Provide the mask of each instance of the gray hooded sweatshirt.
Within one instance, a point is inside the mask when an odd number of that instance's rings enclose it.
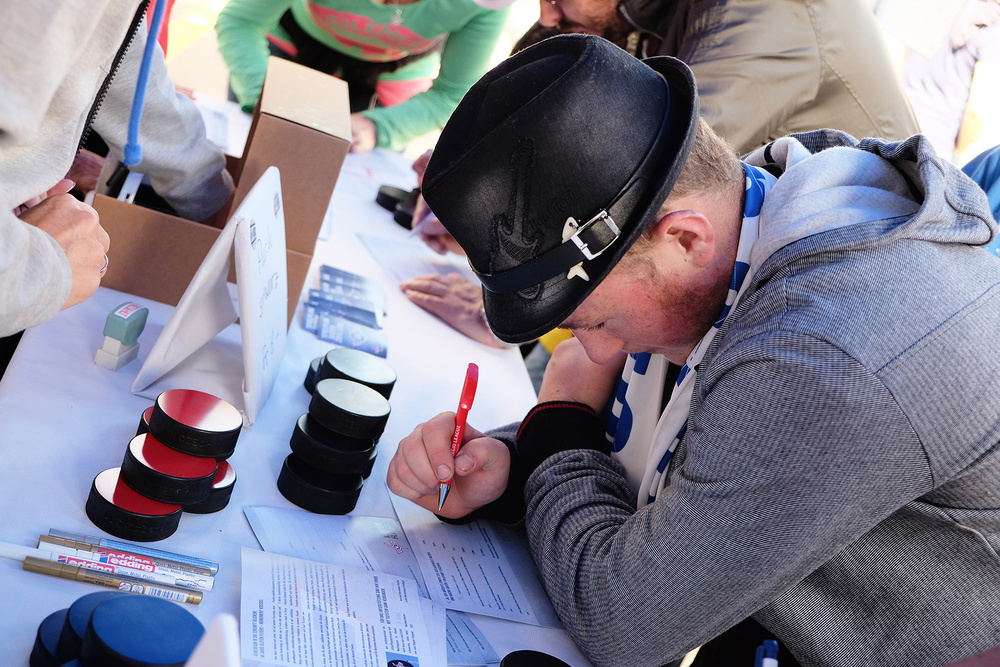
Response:
[[[0,336],[42,323],[56,314],[68,298],[71,286],[70,264],[53,237],[13,216],[12,209],[53,187],[69,171],[89,112],[140,3],[136,0],[65,0],[61,2],[5,2],[0,27],[0,301]],[[134,169],[149,175],[154,189],[187,219],[202,220],[223,206],[233,189],[223,153],[206,139],[202,118],[192,102],[174,90],[161,55],[153,59],[140,129],[142,160]],[[101,106],[93,127],[111,148],[112,158],[121,158],[147,30],[143,24],[125,55]]]
[[[980,248],[997,232],[981,189],[937,155],[921,135],[899,143],[854,139],[824,130],[781,140],[746,157],[750,164],[776,163],[784,171],[764,202],[754,261],[759,267],[700,365],[686,432],[667,469],[667,485],[655,501],[638,511],[622,467],[598,447],[532,413],[522,426],[517,444],[526,467],[526,530],[542,579],[565,626],[596,666],[653,667],[677,658],[752,614],[804,665],[904,667],[937,667],[1000,643],[1000,353],[1000,260]],[[552,455],[529,454],[540,445]]]

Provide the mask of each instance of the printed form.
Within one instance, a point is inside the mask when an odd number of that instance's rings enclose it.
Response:
[[[430,600],[416,560],[401,527],[396,520],[378,517],[318,515],[293,509],[262,506],[246,506],[244,512],[261,546],[268,552],[416,579],[419,594]],[[447,665],[483,665],[499,663],[500,658],[480,629],[471,619],[461,612],[448,611],[446,627],[444,606],[433,604],[429,631],[432,644],[442,637],[446,637]]]
[[[476,521],[463,525],[444,524],[432,513],[392,494],[391,500],[425,580],[425,584],[433,600],[449,609],[553,628],[562,627],[540,582],[525,539],[513,531],[486,521]]]
[[[381,667],[391,664],[432,667],[443,664],[446,658],[432,648],[424,620],[431,617],[430,602],[420,596],[412,579],[287,557],[244,548],[242,553],[241,646],[245,667],[312,665],[318,667]]]

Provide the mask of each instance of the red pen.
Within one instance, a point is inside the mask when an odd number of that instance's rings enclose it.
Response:
[[[462,440],[468,412],[472,405],[478,384],[479,369],[475,363],[469,363],[455,420],[455,428],[452,436],[451,449],[453,457],[457,455],[462,445]],[[439,511],[441,510],[450,490],[451,480],[439,484]]]

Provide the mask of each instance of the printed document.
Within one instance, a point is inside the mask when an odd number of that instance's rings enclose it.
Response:
[[[394,664],[431,667],[444,664],[444,652],[433,648],[429,639],[427,620],[433,618],[430,602],[419,596],[415,582],[411,579],[293,558],[244,548],[242,553],[241,648],[245,667],[285,666],[344,667],[381,667]]]

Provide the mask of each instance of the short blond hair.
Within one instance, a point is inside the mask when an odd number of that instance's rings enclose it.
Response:
[[[691,150],[680,175],[667,198],[661,205],[653,222],[672,210],[676,201],[681,198],[693,194],[700,194],[714,198],[725,198],[731,196],[735,189],[743,187],[744,175],[736,150],[713,130],[704,119],[700,118]],[[651,242],[653,224],[651,223],[626,254],[642,254]]]

